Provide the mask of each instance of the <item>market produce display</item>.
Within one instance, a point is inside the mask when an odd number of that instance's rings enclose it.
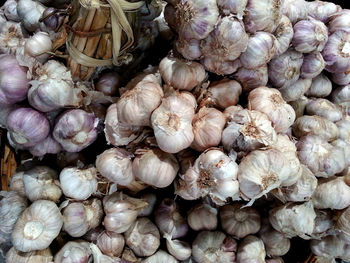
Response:
[[[350,11],[330,2],[297,0],[148,0],[142,2],[119,0],[7,0],[0,10],[0,126],[6,134],[6,143],[20,156],[26,156],[9,182],[8,191],[0,191],[0,252],[6,263],[176,263],[272,263],[295,262],[287,253],[293,249],[293,241],[306,243],[318,262],[350,261]]]

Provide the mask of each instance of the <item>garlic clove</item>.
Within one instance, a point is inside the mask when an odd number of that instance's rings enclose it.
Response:
[[[190,209],[189,213],[188,211],[187,221],[188,225],[194,230],[196,231],[207,230],[214,230],[217,228],[218,220],[218,213],[217,209],[207,204],[200,204]]]
[[[52,263],[53,261],[53,257],[50,249],[48,248],[41,250],[33,251],[24,253],[15,249],[13,246],[7,253],[6,256],[6,262],[9,263]]]
[[[238,247],[237,256],[237,263],[253,262],[256,263],[265,263],[265,258],[266,254],[263,241],[255,236],[251,235],[250,235],[243,239],[243,240]]]

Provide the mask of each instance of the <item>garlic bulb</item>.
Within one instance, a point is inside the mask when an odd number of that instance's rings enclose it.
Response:
[[[48,57],[48,55],[44,53],[53,51],[52,50],[52,42],[48,33],[44,32],[39,32],[35,34],[32,37],[27,40],[26,40],[24,48],[26,54],[33,57],[37,57],[41,58],[41,57],[45,56],[45,61]]]
[[[166,234],[170,235],[172,239],[180,238],[186,235],[188,231],[188,226],[184,217],[180,214],[179,209],[176,203],[171,199],[166,198],[162,201],[155,211],[155,222],[159,229],[162,235]]]
[[[330,33],[333,33],[337,31],[342,30],[349,32],[349,28],[350,22],[349,24],[350,13],[348,9],[343,9],[329,17],[328,24]]]
[[[336,223],[336,229],[340,230],[341,231],[346,234],[350,234],[349,218],[350,214],[350,209],[349,207],[347,208],[341,212],[339,217],[337,218]]]
[[[318,1],[314,1],[312,2],[307,2],[308,15],[312,17],[325,23],[332,15],[340,11],[341,11],[341,7],[331,2]]]
[[[266,85],[268,81],[268,69],[266,65],[263,66],[255,69],[249,69],[242,67],[239,68],[233,75],[236,80],[239,81],[242,86],[243,91],[245,92],[249,92],[255,88]]]
[[[337,126],[339,131],[339,139],[349,142],[350,142],[350,120],[341,120],[336,123]]]
[[[6,263],[52,263],[53,261],[53,257],[51,252],[49,248],[42,250],[33,251],[24,253],[15,249],[13,246],[7,253],[6,256]]]
[[[322,53],[324,59],[326,63],[326,70],[332,73],[342,73],[347,71],[350,67],[350,32],[346,32],[341,30],[338,30],[329,36],[329,39]]]
[[[103,223],[107,231],[118,233],[122,233],[126,231],[135,221],[137,217],[138,211],[142,209],[147,206],[147,203],[139,199],[133,198],[126,195],[121,192],[115,192],[110,195],[103,197],[103,205],[105,213],[106,214]]]
[[[282,256],[286,254],[289,250],[291,245],[289,239],[285,237],[284,236],[283,234],[273,229],[270,225],[268,221],[262,226],[262,227],[259,233],[259,236],[264,243],[264,245],[266,250],[266,254],[271,257],[274,256]]]
[[[300,20],[305,19],[307,18],[308,12],[307,2],[304,0],[284,0],[282,4],[282,8],[281,9],[282,13],[288,17],[293,24]]]
[[[255,236],[251,235],[249,235],[239,244],[237,254],[237,263],[253,262],[256,263],[265,263],[265,259],[266,253],[263,241]]]
[[[301,68],[303,63],[303,55],[300,53],[291,49],[277,57],[273,58],[269,64],[269,79],[273,86],[278,88],[287,87],[293,84],[299,79],[300,73]]]
[[[350,84],[350,71],[345,71],[347,72],[339,73],[333,73],[332,76],[332,81],[337,84],[343,86]]]
[[[136,220],[124,234],[125,239],[126,243],[133,251],[136,255],[144,257],[146,256],[150,256],[156,252],[160,244],[160,236],[159,232],[157,228],[148,218],[143,217]]]
[[[23,52],[23,47],[25,40],[24,40],[27,36],[28,34],[26,30],[22,27],[20,23],[11,22],[6,20],[4,16],[0,16],[0,43],[1,45],[0,50],[2,53],[9,54],[15,54],[19,49]],[[28,89],[29,87],[25,88]]]
[[[345,86],[339,87],[334,90],[331,95],[332,97],[332,102],[338,105],[345,106],[346,106],[350,105],[350,85]]]
[[[52,201],[56,203],[58,202],[62,194],[59,181],[57,180],[58,178],[57,172],[50,168],[45,166],[38,166],[28,171],[24,172],[23,177],[23,181],[25,193],[28,198],[31,202],[42,199],[48,200]]]
[[[248,0],[217,0],[217,3],[220,10],[222,12],[226,15],[232,14],[236,15],[239,19],[242,19],[244,14],[244,13]]]
[[[18,193],[14,191],[0,191],[0,199],[1,197],[0,204],[0,244],[11,241],[11,234],[16,221],[25,209],[27,206],[27,202],[26,198],[22,196]]]
[[[13,21],[16,22],[20,22],[21,20],[18,15],[17,12],[17,0],[6,0],[2,7],[3,13],[7,20]]]
[[[198,86],[204,81],[206,77],[206,73],[203,66],[200,63],[196,62],[182,60],[175,57],[171,57],[167,56],[160,61],[159,67],[159,71],[163,80],[167,85],[180,90],[187,90],[189,91]]]
[[[244,109],[238,111],[232,115],[230,120],[225,128],[222,133],[222,143],[227,151],[233,149],[240,154],[242,152],[243,155],[248,152],[273,144],[277,138],[277,134],[272,126],[271,122],[265,114],[257,111]]]
[[[124,260],[129,263],[129,262],[132,263],[137,263],[139,262],[139,258],[137,258],[133,251],[128,247],[126,245],[125,247],[122,254],[121,259]]]
[[[349,167],[350,165],[350,142],[341,139],[337,139],[331,143],[333,147],[334,147],[338,150],[339,149],[343,151],[345,163],[345,168]],[[346,170],[348,169],[343,169],[343,174],[346,175]]]
[[[308,104],[309,99],[307,97],[303,96],[302,97],[295,101],[289,102],[289,103],[293,108],[295,112],[296,116],[296,118],[302,117],[304,114],[305,109],[307,104]]]
[[[233,61],[226,61],[219,58],[208,57],[204,57],[206,58],[201,59],[201,63],[205,68],[206,70],[216,74],[219,75],[228,75],[232,74],[237,71],[237,70],[241,65],[241,63],[239,59],[237,59]]]
[[[8,135],[13,143],[18,145],[27,147],[32,146],[44,140],[48,136],[50,128],[49,123],[46,117],[41,113],[30,108],[19,108],[12,111],[8,116],[7,121]]]
[[[294,32],[292,24],[288,17],[284,15],[282,15],[281,19],[276,29],[273,33],[274,37],[275,36],[278,43],[277,46],[277,50],[274,56],[276,57],[281,55],[286,52],[290,45],[294,34]]]
[[[175,1],[174,5],[176,9],[175,18],[177,25],[177,30],[180,37],[188,39],[196,39],[200,40],[206,38],[213,29],[218,19],[219,11],[217,5],[216,0],[203,1],[197,0],[186,0],[184,1]]]
[[[336,125],[330,121],[322,117],[316,116],[317,115],[309,116],[305,115],[303,116],[298,118],[293,125],[293,132],[296,137],[301,138],[302,136],[311,135],[317,135],[326,140],[329,141],[335,140],[339,135],[339,131]]]
[[[0,57],[0,104],[13,104],[20,101],[25,100],[29,86],[29,82],[26,75],[26,69],[20,66],[14,55],[6,54],[2,54]]]
[[[209,230],[215,230],[217,227],[218,222],[218,218],[217,217],[218,213],[217,209],[213,207],[208,204],[203,203],[196,206],[192,208],[191,209],[188,213],[187,220],[188,225],[194,230],[196,231]]]
[[[193,242],[192,247],[192,255],[195,261],[203,263],[230,263],[236,262],[235,252],[237,248],[237,244],[235,240],[221,232],[217,231],[203,231],[198,234]]]
[[[310,79],[300,79],[296,81],[296,82],[289,86],[285,86],[280,89],[279,90],[284,100],[288,102],[297,100],[303,96],[311,86],[312,82],[312,80]]]
[[[311,87],[306,91],[305,95],[311,97],[327,97],[332,91],[332,83],[328,78],[328,77],[323,74],[321,74],[312,80],[312,82]]]
[[[221,205],[225,204],[225,203],[228,198],[237,199],[239,190],[237,178],[238,166],[235,161],[218,149],[210,149],[200,155],[196,160],[193,166],[188,169],[184,175],[181,175],[175,184],[175,193],[187,200],[194,200],[208,195],[216,204]]]
[[[116,106],[117,108],[118,120],[122,123],[130,125],[141,126],[148,126],[150,123],[150,118],[152,113],[160,104],[162,98],[164,94],[162,88],[159,84],[157,76],[153,74],[148,74],[144,73],[136,77],[130,81],[126,87],[127,90],[121,96]]]
[[[132,164],[132,171],[134,176],[145,183],[153,186],[159,188],[163,188],[168,186],[172,183],[176,176],[179,169],[178,163],[175,157],[171,154],[167,153],[155,148],[156,149],[140,149],[135,152],[136,156]]]
[[[323,210],[319,210],[315,209],[316,214],[315,225],[314,230],[312,236],[315,238],[320,238],[326,236],[329,231],[329,230],[333,230],[335,228],[334,223],[333,215],[332,215],[331,211]]]
[[[184,39],[180,38],[176,40],[175,45],[176,49],[185,59],[192,60],[196,60],[202,58],[202,52],[200,49],[200,40],[194,39]]]
[[[292,41],[292,43],[296,51],[303,53],[310,53],[315,51],[320,52],[323,50],[328,40],[328,32],[327,28],[324,23],[315,19],[309,18],[310,19],[298,21],[293,27],[294,31],[294,35]]]
[[[121,77],[118,73],[114,72],[107,72],[102,74],[101,74],[96,82],[95,87],[97,91],[100,91],[107,96],[115,96],[118,90],[121,85]]]
[[[146,207],[138,212],[138,217],[146,216],[150,216],[153,212],[157,200],[157,196],[153,193],[145,193],[140,196],[141,199],[148,203],[147,207]]]
[[[215,108],[211,108],[203,107],[199,111],[194,117],[192,123],[193,127],[194,139],[191,145],[192,148],[198,151],[202,151],[206,149],[211,147],[216,146],[220,143],[221,139],[221,135],[225,125],[226,120],[224,114]]]
[[[325,99],[319,98],[321,99],[314,99],[310,100],[308,104],[306,106],[306,113],[310,115],[316,115],[324,118],[332,122],[336,122],[341,120],[342,118],[342,113],[340,108],[336,105],[329,101]]]
[[[284,101],[279,91],[278,90],[265,87],[259,87],[250,92],[248,98],[248,108],[251,110],[256,110],[266,114],[272,122],[273,126],[277,132],[284,132],[294,123],[295,117],[295,113],[292,107]]]
[[[163,262],[172,263],[178,263],[178,261],[172,256],[162,250],[160,250],[153,255],[141,261],[141,263],[165,263]]]
[[[192,251],[191,246],[187,243],[183,241],[176,240],[172,240],[170,236],[167,236],[166,239],[166,245],[167,249],[172,256],[179,260],[186,260],[189,258],[190,258]]]
[[[110,181],[122,185],[127,185],[131,183],[135,178],[132,172],[132,163],[131,159],[133,156],[132,154],[121,148],[112,148],[105,151],[101,154],[97,156],[96,161],[96,167],[100,174],[106,178]]]
[[[28,252],[36,250],[41,250],[47,248],[58,235],[63,224],[62,216],[58,208],[54,202],[46,200],[39,200],[34,202],[27,208],[23,212],[16,222],[12,234],[12,242],[14,247],[18,250],[24,252]]]
[[[119,257],[121,254],[123,250],[125,243],[123,235],[111,232],[105,231],[104,232],[100,234],[97,240],[97,245],[101,251],[102,252],[107,255],[113,257]]]
[[[344,209],[350,205],[350,198],[349,194],[350,188],[346,177],[332,177],[325,179],[320,179],[317,187],[312,197],[312,201],[315,207],[319,209],[335,209],[339,210]]]
[[[274,208],[269,212],[269,220],[273,228],[283,234],[288,238],[298,236],[304,239],[310,239],[310,235],[313,233],[315,222],[316,214],[312,202],[309,201],[301,204],[295,203],[289,203],[285,205]]]
[[[254,69],[262,66],[269,62],[275,54],[277,50],[276,40],[275,36],[269,33],[265,32],[257,32],[249,38],[248,43],[247,49],[242,53],[240,57],[240,61],[243,67],[250,69]],[[248,2],[257,1],[255,0],[251,0]]]
[[[215,59],[219,59],[223,61],[234,61],[246,50],[249,38],[247,33],[245,31],[243,22],[237,19],[232,16],[226,16],[221,18],[220,18],[215,28],[209,35],[209,36],[201,41],[200,46],[201,51],[204,57],[209,58]]]
[[[42,157],[47,154],[57,154],[62,151],[62,147],[61,146],[57,141],[53,139],[51,135],[48,136],[48,137],[39,143],[29,148],[30,153],[34,156],[41,157]]]
[[[9,189],[10,191],[14,191],[18,193],[19,195],[24,196],[25,196],[25,192],[24,188],[23,177],[24,172],[16,172],[15,174],[10,177],[9,185]]]
[[[325,67],[325,62],[320,52],[315,52],[305,55],[304,58],[303,63],[301,69],[301,75],[299,75],[303,78],[312,79],[318,76],[322,71]]]
[[[28,31],[33,32],[37,30],[41,26],[39,21],[46,8],[40,2],[31,0],[18,0],[17,7],[17,11],[18,15],[20,18],[23,25]]]
[[[85,169],[80,169],[76,167],[71,167],[69,168],[64,168],[61,172],[59,177],[61,185],[61,189],[65,196],[78,200],[85,200],[91,196],[91,195],[97,191],[97,170],[93,167]]]
[[[92,254],[89,243],[85,241],[79,240],[75,240],[77,241],[70,241],[65,244],[54,257],[54,261],[58,263],[59,262],[65,262],[69,263],[78,262],[84,262],[82,263],[88,262]]]
[[[221,225],[224,231],[228,234],[233,236],[234,238],[239,239],[243,238],[248,235],[257,233],[259,231],[261,223],[260,222],[260,215],[256,209],[251,207],[247,207],[243,208],[241,204],[235,204],[231,205],[226,205],[220,208],[220,217]]]
[[[343,149],[338,147],[333,146],[320,136],[314,135],[308,135],[301,138],[297,144],[298,154],[301,163],[305,164],[314,174],[317,177],[329,177],[339,173],[344,170],[345,166],[345,158]]]
[[[254,33],[257,31],[274,32],[281,19],[281,9],[282,1],[278,0],[258,1],[260,0],[248,0],[248,2],[245,13],[244,17],[244,21],[247,32]]]
[[[90,230],[98,226],[101,222],[103,214],[102,205],[101,201],[95,198],[81,203],[79,202],[74,202],[69,204],[64,208],[63,213],[63,230],[67,232],[70,236],[75,237],[80,237],[87,233]]]
[[[209,87],[208,90],[208,96],[209,98],[215,106],[224,109],[230,106],[236,105],[238,103],[240,94],[242,93],[242,87],[239,82],[225,78],[224,79],[217,81],[212,82]]]
[[[312,253],[318,256],[321,256],[329,259],[340,258],[346,261],[350,261],[350,245],[342,239],[340,235],[329,235],[319,240],[315,239],[311,241],[310,245]]]
[[[118,120],[118,116],[117,103],[112,104],[108,107],[105,119],[105,128],[104,130],[106,138],[108,144],[111,144],[115,146],[120,146],[127,145],[131,142],[136,139],[139,134],[142,128],[138,126],[134,126],[122,123]]]
[[[159,148],[164,151],[170,153],[176,153],[190,146],[194,138],[194,135],[192,129],[192,121],[195,115],[194,110],[195,107],[191,101],[181,93],[175,93],[163,99],[161,105],[152,113],[151,120],[152,126]],[[189,97],[194,98],[192,94],[187,94]]]

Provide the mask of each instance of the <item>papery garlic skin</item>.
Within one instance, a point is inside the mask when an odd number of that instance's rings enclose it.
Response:
[[[32,202],[43,199],[52,201],[56,203],[58,202],[62,194],[62,192],[60,188],[60,184],[58,180],[58,176],[57,172],[50,168],[45,166],[38,166],[28,171],[24,172],[23,177],[23,181],[25,193],[29,200]]]
[[[186,260],[189,258],[190,258],[192,252],[191,247],[189,244],[183,241],[177,240],[172,240],[170,236],[167,236],[166,239],[166,245],[167,249],[171,255],[173,255],[176,259],[181,260]]]
[[[288,17],[293,24],[294,24],[298,21],[304,19],[306,19],[308,14],[307,2],[304,0],[284,0],[282,4],[281,12]]]
[[[160,244],[160,236],[159,232],[157,228],[148,218],[143,217],[136,220],[125,233],[124,235],[126,243],[133,251],[137,256],[150,256],[156,252]]]
[[[194,135],[192,129],[192,121],[195,114],[193,104],[186,98],[180,94],[176,93],[163,99],[161,105],[152,113],[151,120],[152,126],[159,148],[164,151],[170,153],[176,153],[190,146],[194,139]],[[193,99],[193,95],[187,94],[190,95]]]
[[[302,136],[311,135],[317,135],[324,139],[328,141],[332,141],[338,137],[339,135],[339,131],[336,125],[330,121],[322,117],[320,117],[315,115],[311,116],[305,115],[303,116],[298,118],[293,125],[293,132],[296,137],[301,138]]]
[[[277,50],[276,40],[275,36],[269,33],[259,31],[250,37],[248,41],[248,45],[246,50],[242,53],[240,57],[240,61],[245,68],[252,69],[260,67],[264,65],[270,61],[275,54]],[[250,0],[255,1],[257,0]]]
[[[219,11],[215,0],[204,1],[196,0],[187,0],[183,1],[176,1],[176,6],[174,5],[176,9],[175,17],[177,25],[177,30],[181,38],[182,37],[188,39],[194,38],[200,40],[206,38],[213,29],[218,19]]]
[[[306,106],[306,113],[310,115],[316,115],[324,118],[332,122],[336,122],[341,120],[342,118],[342,113],[341,109],[331,102],[325,99],[314,99],[309,101],[309,102]]]
[[[312,82],[311,87],[307,90],[305,94],[306,96],[315,97],[327,97],[332,91],[332,83],[328,78],[328,77],[323,74],[321,74],[312,80]]]
[[[65,244],[54,257],[54,261],[58,263],[59,262],[65,262],[69,263],[78,262],[84,262],[82,263],[88,262],[91,255],[92,254],[89,243],[85,241],[79,240],[75,241],[70,241]]]
[[[191,145],[192,148],[198,151],[202,151],[206,149],[211,147],[216,146],[220,143],[221,139],[221,135],[225,125],[226,121],[224,114],[220,111],[214,108],[203,107],[199,111],[194,117],[192,122],[194,137],[194,139]]]
[[[312,79],[318,76],[322,71],[325,67],[325,62],[322,55],[318,52],[314,52],[306,55],[304,57],[303,63],[301,69],[301,75],[299,75],[303,78]]]
[[[236,80],[239,81],[242,86],[243,92],[249,92],[255,88],[262,86],[265,86],[268,82],[268,69],[266,65],[263,66],[255,69],[249,69],[242,67],[239,68],[233,75]]]
[[[336,124],[339,130],[339,139],[343,140],[349,143],[350,141],[350,120],[340,120],[342,121],[338,121]]]
[[[248,98],[248,108],[251,110],[256,110],[266,114],[272,122],[276,132],[284,132],[294,123],[295,117],[295,113],[292,107],[283,100],[281,94],[278,90],[265,87],[259,87],[250,92]]]
[[[39,200],[32,203],[21,215],[16,222],[12,235],[12,242],[15,248],[23,252],[28,252],[36,250],[41,250],[47,248],[58,235],[63,224],[62,216],[58,208],[54,202],[46,200]]]
[[[132,198],[126,195],[121,192],[115,192],[110,195],[103,197],[103,205],[105,213],[104,221],[103,223],[107,231],[118,233],[122,233],[126,231],[135,221],[137,217],[138,211],[142,209],[148,204],[140,199]]]
[[[21,19],[19,17],[17,13],[17,1],[15,0],[6,0],[2,7],[3,13],[7,20],[10,20],[16,22],[20,22]]]
[[[163,80],[167,85],[180,90],[186,90],[190,91],[191,90],[202,83],[206,77],[206,73],[203,66],[199,63],[190,61],[189,62],[173,57],[166,57],[161,60],[159,66],[159,70]]]
[[[100,234],[97,240],[97,245],[102,252],[107,255],[113,257],[119,257],[121,254],[123,250],[125,243],[125,241],[123,235],[111,232],[105,231],[104,232]]]
[[[175,258],[164,251],[162,250],[160,250],[153,255],[141,261],[141,263],[161,263],[165,262],[170,263],[178,263],[179,261],[175,259]]]
[[[341,236],[342,235],[330,235],[325,237],[320,240],[315,239],[311,241],[310,245],[312,253],[313,253],[318,256],[324,257],[329,259],[340,258],[346,261],[350,259],[349,251],[350,247],[349,243],[344,241]]]
[[[122,185],[129,185],[135,178],[132,171],[132,164],[131,157],[132,159],[132,154],[121,148],[112,148],[105,151],[101,154],[97,156],[96,161],[96,167],[100,174],[109,180],[115,183]]]
[[[52,50],[52,42],[48,33],[44,32],[39,32],[35,34],[32,37],[27,40],[24,47],[25,53],[32,57],[45,58],[47,59],[48,55],[44,53],[53,51]]]
[[[52,263],[53,261],[53,256],[49,248],[42,250],[33,251],[24,253],[15,249],[13,246],[7,253],[6,256],[6,263]]]
[[[332,214],[331,211],[327,210],[321,210],[315,209],[316,214],[315,225],[314,230],[312,236],[317,239],[317,238],[321,238],[328,235],[329,234],[327,233],[336,228],[335,225],[334,219]]]
[[[197,236],[193,242],[192,247],[192,255],[195,261],[205,263],[234,263],[236,259],[235,252],[237,248],[237,244],[235,240],[227,236],[223,233],[218,231],[201,231]]]
[[[239,244],[237,254],[237,263],[246,263],[250,262],[259,263],[265,263],[265,259],[266,253],[263,241],[257,237],[252,235],[249,235]]]
[[[208,95],[209,99],[213,102],[214,105],[223,109],[224,109],[230,106],[236,105],[238,103],[240,94],[242,93],[242,87],[239,82],[225,78],[223,80],[217,81],[212,82],[208,89]]]
[[[187,220],[188,225],[194,230],[196,231],[209,230],[214,230],[217,228],[218,220],[218,210],[208,204],[199,204],[191,209],[188,213]]]
[[[341,11],[341,7],[331,2],[318,1],[314,1],[312,2],[307,2],[308,15],[312,17],[325,23],[332,15],[340,11]]]
[[[219,205],[223,205],[229,197],[235,200],[238,198],[238,183],[237,178],[238,166],[235,161],[218,149],[210,149],[199,156],[196,160],[194,165],[187,170],[185,174],[181,176],[175,183],[175,192],[183,198],[187,200],[194,200],[209,195],[213,202]]]
[[[223,230],[228,234],[233,236],[234,238],[239,239],[243,238],[248,235],[257,233],[259,230],[261,225],[260,220],[260,216],[258,212],[255,208],[249,207],[243,208],[241,204],[234,204],[232,205],[226,205],[220,208],[220,219]]]
[[[20,47],[23,47],[24,41],[25,43],[24,38],[28,35],[26,30],[22,27],[20,23],[11,22],[6,20],[4,16],[0,16],[0,41],[1,45],[0,50],[2,53],[9,54],[14,54],[20,49],[22,50],[24,49]]]
[[[304,239],[310,239],[310,235],[313,233],[315,222],[316,215],[313,204],[309,201],[301,204],[295,203],[289,203],[285,205],[277,207],[269,211],[269,220],[273,228],[282,233],[289,238],[293,237],[298,236]]]
[[[286,254],[289,250],[291,245],[289,239],[287,238],[281,233],[273,229],[270,225],[268,221],[263,224],[263,225],[259,233],[259,236],[264,243],[264,244],[266,250],[266,254],[271,257],[272,256],[282,256]]]
[[[247,31],[251,33],[255,33],[257,31],[263,31],[272,33],[276,28],[279,23],[282,14],[281,9],[282,1],[276,0],[261,1],[257,0],[249,0],[246,9],[246,13],[244,16],[244,21]]]
[[[286,52],[290,45],[294,34],[293,26],[291,22],[287,16],[283,15],[282,15],[281,19],[276,29],[273,33],[273,34],[276,38],[277,42],[278,42],[277,49],[274,56],[276,57],[279,56],[285,52]]]
[[[162,98],[164,94],[162,88],[159,84],[156,75],[152,74],[145,74],[145,73],[136,77],[129,82],[127,86],[127,91],[122,94],[121,97],[117,103],[117,108],[118,120],[122,123],[130,125],[141,126],[148,126],[150,123],[150,118],[152,113],[160,104]]]
[[[337,218],[335,228],[339,230],[345,234],[350,234],[349,217],[350,209],[349,207],[347,208],[341,212],[339,217]]]
[[[237,15],[238,18],[241,19],[243,18],[244,13],[248,0],[217,0],[217,3],[220,10],[226,15],[232,14]]]

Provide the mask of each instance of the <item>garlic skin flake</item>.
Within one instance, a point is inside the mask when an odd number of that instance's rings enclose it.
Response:
[[[207,263],[234,263],[236,259],[235,252],[237,248],[237,244],[236,241],[223,233],[218,231],[201,231],[197,236],[193,242],[192,247],[192,256],[196,262]]]
[[[39,200],[32,203],[21,215],[16,222],[12,234],[12,242],[14,247],[18,250],[24,252],[28,252],[36,250],[41,250],[47,248],[58,235],[63,224],[63,218],[58,208],[54,202],[46,200]]]
[[[89,243],[85,241],[81,240],[78,240],[74,241],[70,241],[65,244],[55,256],[54,258],[54,262],[84,262],[82,263],[88,262],[90,257],[92,254]]]
[[[188,213],[187,220],[188,225],[194,230],[196,231],[209,230],[214,230],[217,228],[218,220],[218,210],[208,204],[203,203],[196,206],[192,208],[191,209]]]
[[[43,250],[39,250],[28,252],[25,253],[17,250],[13,247],[7,252],[6,257],[6,263],[52,263],[53,261],[53,256],[50,249],[48,248],[47,248]]]
[[[259,263],[265,263],[265,259],[266,253],[263,241],[257,237],[252,235],[249,235],[239,244],[237,254],[237,263],[246,263],[250,262]]]

